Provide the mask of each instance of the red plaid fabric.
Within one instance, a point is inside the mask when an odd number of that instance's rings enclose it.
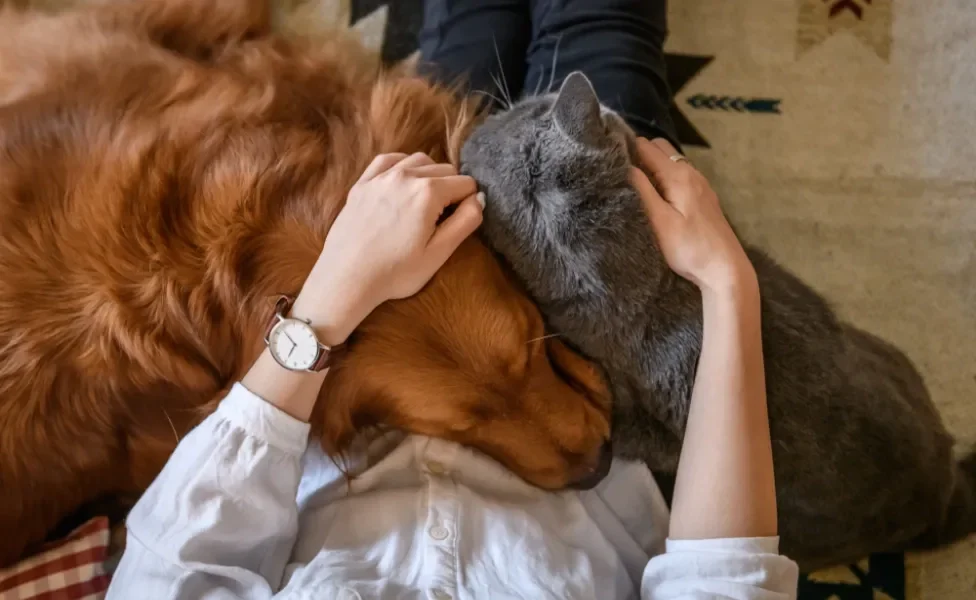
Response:
[[[49,545],[40,553],[21,562],[10,569],[0,570],[0,600],[100,600],[108,589],[109,579],[103,564],[107,557],[109,540],[109,520],[104,517],[96,517],[84,524],[65,538]]]

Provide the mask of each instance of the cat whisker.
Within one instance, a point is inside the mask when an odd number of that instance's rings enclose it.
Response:
[[[533,344],[534,342],[543,341],[543,340],[557,337],[561,337],[563,335],[560,333],[552,333],[548,334],[528,340],[525,345]]]
[[[614,113],[628,121],[639,121],[640,117],[631,113],[622,110],[614,109],[613,110]],[[622,104],[618,95],[618,106]]]
[[[493,39],[493,45],[498,63],[501,80],[504,85],[504,87],[499,86],[499,89],[505,99],[507,100],[508,104],[507,108],[511,107],[513,103],[511,94],[500,56],[497,44],[497,40]],[[499,85],[497,79],[495,85]]]
[[[504,106],[504,101],[493,94],[487,91],[483,90],[473,90],[471,93],[480,94],[489,98],[497,102],[500,106]]]
[[[163,408],[163,413],[169,424],[174,435],[175,440],[179,445],[180,438],[173,422],[167,411]]]
[[[549,83],[547,87],[546,94],[551,93],[555,78],[557,63],[559,47],[561,40],[561,35],[557,37],[554,50],[554,54],[551,68],[550,79]]]
[[[538,79],[534,90],[532,94],[533,97],[538,96],[541,88],[542,83],[544,79],[544,74],[542,74]]]
[[[502,86],[499,81],[493,73],[491,76],[494,83],[499,92],[502,96],[502,99],[499,101],[502,107],[507,110],[511,107],[511,103],[506,97]]]

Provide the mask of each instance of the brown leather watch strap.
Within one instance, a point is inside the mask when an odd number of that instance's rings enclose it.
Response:
[[[333,348],[325,346],[320,343],[319,346],[319,352],[317,361],[308,369],[313,372],[319,372],[327,368],[332,364],[333,354]]]
[[[285,295],[281,295],[276,301],[272,315],[269,319],[264,334],[264,338],[267,343],[272,329],[277,325],[281,318],[284,318],[290,310],[295,301],[295,297]]]
[[[264,336],[266,342],[268,341],[272,330],[282,319],[286,318],[295,301],[295,297],[286,295],[282,295],[277,299],[272,316],[266,328]],[[317,359],[308,370],[314,372],[319,372],[329,367],[345,347],[344,343],[339,344],[330,347],[318,342],[319,348]],[[314,328],[314,324],[309,323],[310,326]]]

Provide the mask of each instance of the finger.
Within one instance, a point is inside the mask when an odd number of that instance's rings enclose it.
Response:
[[[452,164],[432,164],[409,168],[405,170],[405,173],[410,176],[426,178],[441,177],[448,177],[458,175],[457,170]]]
[[[630,182],[638,192],[652,225],[656,230],[667,227],[672,219],[678,216],[677,210],[659,194],[647,176],[639,168],[632,168],[630,174]]]
[[[427,180],[431,186],[432,199],[432,207],[438,211],[450,205],[461,201],[478,192],[476,182],[472,177],[461,175],[453,175],[453,176],[434,178]]]
[[[408,156],[403,153],[378,154],[367,167],[359,179],[360,182],[369,180],[388,170],[406,158]]]
[[[708,200],[719,204],[719,200],[704,177],[690,162],[682,161],[677,163],[680,167],[672,171],[684,178],[675,181],[675,185],[683,186],[693,193],[679,194],[674,194],[673,202],[669,202],[680,212],[686,214],[690,202],[695,203]],[[669,141],[663,138],[656,138],[650,142],[669,157],[676,156],[682,156]],[[671,201],[672,197],[667,199]]]
[[[484,204],[483,193],[468,195],[457,207],[455,211],[436,228],[427,246],[422,268],[429,279],[448,259],[462,242],[472,234],[481,224]]]
[[[673,156],[683,156],[683,154],[676,149],[666,138],[656,138],[650,141],[663,151],[669,158]]]
[[[643,138],[639,138],[637,144],[638,152],[642,165],[649,174],[656,182],[661,183],[668,181],[681,166],[670,160],[670,155],[665,152],[661,147]]]
[[[688,159],[667,140],[663,138],[656,138],[650,142],[659,148],[668,158],[668,160],[678,166],[673,171],[677,173],[692,174],[698,175],[698,172]]]
[[[421,152],[417,152],[410,155],[404,159],[399,163],[398,167],[403,170],[417,168],[426,165],[432,165],[436,163],[426,154]]]

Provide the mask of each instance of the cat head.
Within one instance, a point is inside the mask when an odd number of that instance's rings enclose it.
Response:
[[[570,73],[557,93],[523,99],[511,108],[488,117],[470,136],[461,150],[461,171],[474,177],[487,198],[482,231],[488,242],[504,257],[541,306],[590,292],[605,295],[610,290],[619,302],[632,291],[635,278],[651,287],[666,267],[651,234],[639,197],[629,183],[629,170],[636,161],[636,135],[618,114],[601,105],[591,84],[581,72]]]

